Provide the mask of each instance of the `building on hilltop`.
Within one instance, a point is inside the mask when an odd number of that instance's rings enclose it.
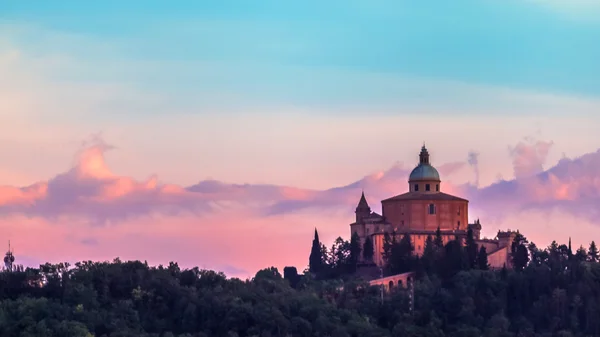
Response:
[[[373,262],[379,266],[384,265],[383,256],[384,237],[386,233],[395,235],[397,242],[406,234],[410,235],[415,253],[420,256],[425,248],[425,243],[428,236],[434,237],[439,227],[444,244],[455,239],[460,239],[464,243],[468,229],[472,229],[475,241],[479,247],[484,246],[488,254],[488,262],[492,268],[510,267],[510,247],[517,233],[510,231],[503,232],[499,231],[496,239],[484,239],[480,238],[481,226],[479,219],[470,224],[468,222],[468,200],[442,192],[441,181],[438,171],[431,165],[429,152],[423,144],[419,157],[419,163],[412,171],[408,180],[409,192],[392,197],[381,201],[382,207],[382,215],[372,212],[363,192],[355,212],[357,217],[351,225],[351,234],[357,233],[363,246],[367,237],[371,237],[374,248]]]

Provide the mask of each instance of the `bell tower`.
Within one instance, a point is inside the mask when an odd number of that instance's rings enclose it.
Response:
[[[357,206],[355,211],[356,215],[356,223],[362,223],[364,218],[366,218],[371,214],[371,210],[367,202],[363,191],[359,202]]]

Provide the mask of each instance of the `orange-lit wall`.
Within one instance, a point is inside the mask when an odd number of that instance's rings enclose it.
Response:
[[[438,227],[442,230],[456,230],[454,229],[466,230],[468,225],[468,201],[458,200],[391,200],[382,202],[383,216],[391,223],[393,228],[402,229],[430,230],[435,231]],[[430,204],[436,205],[436,214],[429,214],[428,209]]]

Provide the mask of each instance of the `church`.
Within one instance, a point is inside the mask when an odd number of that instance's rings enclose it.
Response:
[[[384,239],[385,233],[396,236],[398,241],[406,234],[410,234],[415,254],[420,255],[424,252],[426,238],[430,236],[434,237],[439,227],[445,244],[453,239],[458,239],[464,242],[470,227],[478,247],[484,246],[488,254],[488,262],[491,268],[511,267],[510,258],[510,248],[517,232],[507,231],[499,231],[495,239],[484,239],[480,238],[481,226],[479,219],[470,224],[468,223],[469,201],[443,192],[440,176],[435,167],[431,165],[429,152],[424,144],[420,152],[418,165],[413,169],[408,178],[408,192],[382,200],[382,215],[372,212],[363,192],[355,212],[356,216],[355,222],[351,224],[351,235],[355,233],[360,237],[363,248],[367,237],[371,238],[374,248],[373,262],[380,267],[384,264],[383,255]]]

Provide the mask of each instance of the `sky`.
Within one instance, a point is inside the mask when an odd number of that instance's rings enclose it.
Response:
[[[408,172],[415,165],[421,144],[425,142],[448,190],[471,199],[471,217],[479,216],[490,237],[500,228],[519,228],[540,246],[571,237],[585,245],[600,233],[600,220],[596,220],[600,188],[599,139],[596,135],[600,116],[600,2],[592,0],[466,0],[425,2],[373,0],[317,1],[160,1],[47,1],[35,3],[9,0],[0,2],[0,238],[12,241],[18,261],[33,264],[49,261],[126,258],[220,269],[231,275],[251,275],[261,267],[294,265],[303,270],[308,260],[312,230],[318,226],[326,243],[338,236],[347,236],[361,188],[375,209],[379,200],[405,192]],[[251,248],[259,243],[265,252]]]

